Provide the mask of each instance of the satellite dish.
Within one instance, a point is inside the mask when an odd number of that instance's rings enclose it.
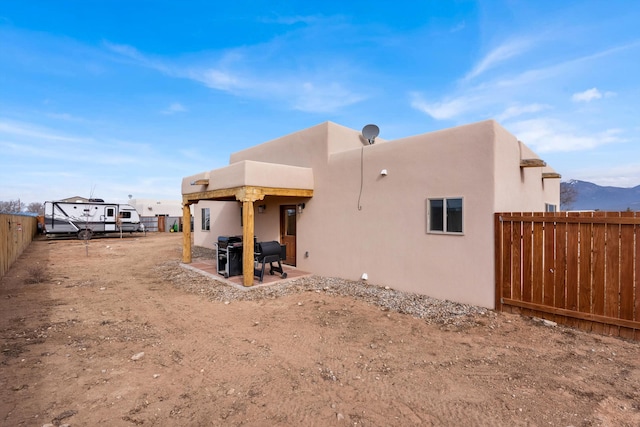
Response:
[[[376,125],[372,124],[368,124],[362,129],[362,133],[363,137],[367,140],[370,145],[374,143],[375,139],[379,134],[379,127]]]

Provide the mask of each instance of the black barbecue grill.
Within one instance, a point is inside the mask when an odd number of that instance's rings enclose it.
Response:
[[[238,276],[243,274],[243,241],[242,236],[219,236],[216,246],[217,272],[227,278],[234,276]],[[286,278],[287,274],[282,267],[281,260],[286,259],[286,246],[276,241],[270,241],[257,243],[254,236],[254,257],[255,261],[254,276],[258,277],[261,284],[267,264],[269,265],[269,274],[273,276],[276,272],[280,273],[282,278]]]
[[[217,272],[227,278],[233,276],[242,275],[242,267],[243,263],[242,258],[243,250],[242,236],[219,236],[216,246]]]
[[[276,241],[268,241],[266,242],[261,242],[256,244],[255,253],[255,258],[257,266],[254,270],[254,276],[259,277],[259,282],[262,283],[266,266],[266,264],[269,264],[269,274],[274,276],[275,272],[280,273],[282,278],[287,278],[287,273],[283,271],[281,260],[285,258],[282,254],[286,254],[286,246],[282,245]],[[277,262],[277,266],[273,265]]]
[[[219,248],[224,249],[225,249],[230,245],[232,246],[238,243],[242,243],[242,236],[238,235],[239,236],[218,236],[218,239],[217,244]]]

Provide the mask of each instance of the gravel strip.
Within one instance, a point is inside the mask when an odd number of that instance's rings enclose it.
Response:
[[[181,267],[178,261],[171,261],[155,267],[158,273],[177,287],[188,292],[205,296],[210,299],[223,302],[274,299],[293,294],[307,292],[324,293],[328,295],[345,296],[351,297],[379,307],[384,310],[407,314],[424,320],[428,323],[447,324],[478,323],[473,319],[478,316],[496,315],[493,311],[486,308],[432,298],[424,295],[399,291],[386,287],[376,286],[365,282],[318,276],[308,276],[250,290],[239,290],[222,282]]]

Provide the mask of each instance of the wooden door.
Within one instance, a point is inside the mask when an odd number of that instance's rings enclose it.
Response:
[[[280,208],[280,243],[286,246],[286,258],[283,263],[295,266],[296,264],[296,223],[297,217],[295,205],[282,205]]]

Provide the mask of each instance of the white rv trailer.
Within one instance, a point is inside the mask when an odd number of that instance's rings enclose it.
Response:
[[[83,240],[88,240],[95,234],[104,234],[126,232],[130,233],[144,231],[144,227],[135,208],[127,204],[109,203],[99,199],[90,199],[86,202],[80,201],[73,202],[59,201],[45,202],[44,227],[44,233],[48,235],[74,235]]]

